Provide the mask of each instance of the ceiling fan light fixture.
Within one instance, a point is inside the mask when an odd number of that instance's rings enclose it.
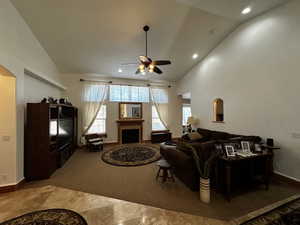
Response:
[[[150,70],[153,70],[155,66],[152,64],[149,65]]]
[[[241,13],[244,15],[248,14],[252,11],[251,7],[247,7],[243,9]]]
[[[149,71],[151,73],[153,73],[154,72],[154,68],[150,68]]]
[[[143,64],[140,64],[139,67],[140,71],[144,71],[145,67]]]

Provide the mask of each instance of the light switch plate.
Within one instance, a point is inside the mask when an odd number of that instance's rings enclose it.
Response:
[[[6,142],[10,141],[10,136],[2,136],[2,140]]]

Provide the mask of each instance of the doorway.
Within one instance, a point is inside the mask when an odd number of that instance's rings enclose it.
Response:
[[[1,66],[0,67],[0,150],[0,172],[1,170],[0,179],[0,185],[4,185],[15,182],[16,168],[16,105],[16,78],[8,70]]]

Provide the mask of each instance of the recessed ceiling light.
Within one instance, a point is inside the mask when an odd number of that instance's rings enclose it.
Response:
[[[119,68],[118,72],[121,73],[123,72],[121,68]]]
[[[250,13],[252,9],[250,8],[252,7],[246,7],[246,8],[242,10],[242,14],[245,15]]]
[[[195,59],[199,58],[198,57],[198,54],[194,53],[196,54],[193,54],[192,58]]]

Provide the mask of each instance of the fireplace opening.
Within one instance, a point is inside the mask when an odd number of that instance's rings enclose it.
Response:
[[[122,132],[122,143],[124,144],[135,143],[139,143],[140,139],[139,134],[140,136],[140,132],[139,129],[123,129]]]

